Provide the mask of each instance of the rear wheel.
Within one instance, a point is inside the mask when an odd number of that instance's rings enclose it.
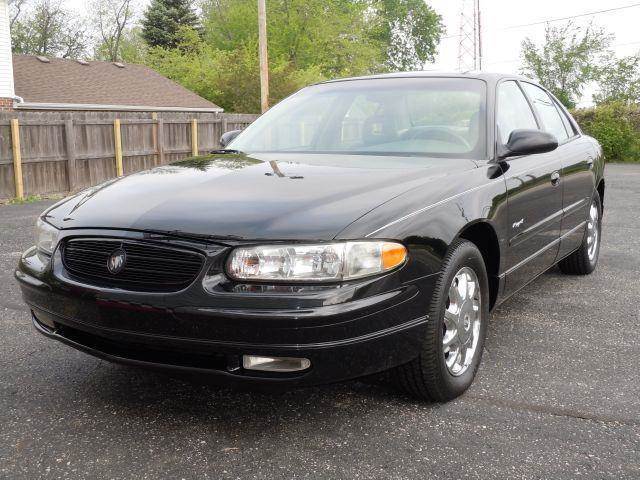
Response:
[[[582,243],[576,251],[558,263],[560,269],[564,274],[582,275],[586,275],[591,273],[595,270],[598,260],[601,241],[601,224],[602,210],[600,198],[597,193],[593,199],[589,209],[585,233]]]
[[[438,281],[430,304],[427,333],[420,356],[410,363],[397,367],[398,379],[402,387],[411,394],[430,401],[448,401],[460,395],[471,385],[479,366],[483,350],[489,312],[489,292],[487,275],[483,257],[475,245],[467,241],[457,241],[445,259],[443,271]]]

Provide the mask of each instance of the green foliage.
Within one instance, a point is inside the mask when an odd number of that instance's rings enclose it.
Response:
[[[21,199],[19,198],[13,198],[4,200],[0,200],[0,205],[4,204],[9,205],[20,205],[25,204],[32,203],[44,200],[52,200],[60,199],[65,196],[61,194],[50,194],[48,195],[28,195]]]
[[[246,112],[260,112],[260,90],[258,50],[256,42],[231,50],[223,50],[217,49],[200,40],[197,33],[182,31],[185,40],[178,49],[167,49],[157,48],[151,49],[147,57],[147,63],[161,73],[229,111]],[[321,72],[315,66],[304,69],[295,69],[287,62],[277,59],[270,64],[270,91],[272,100],[277,101],[304,86],[323,79]]]
[[[183,40],[180,36],[180,32],[184,31],[184,26],[193,29],[198,29],[199,23],[198,17],[193,10],[192,5],[190,0],[153,0],[145,11],[142,23],[142,36],[149,46],[154,47],[175,48]]]
[[[613,102],[618,101],[631,104],[632,103],[640,104],[640,53],[635,55],[630,56],[608,62],[601,70],[599,77],[599,92],[593,96],[594,101],[598,104]]]
[[[522,50],[521,54],[523,63],[522,73],[536,78],[569,108],[574,108],[581,95],[584,87],[589,82],[596,79],[599,71],[598,66],[602,64],[602,60],[613,38],[602,29],[591,26],[581,29],[569,22],[562,26],[556,27],[547,25],[545,33],[545,43],[539,48],[531,39],[527,38],[522,42]]]
[[[143,64],[146,62],[147,54],[147,46],[142,37],[142,31],[140,27],[135,27],[128,30],[124,31],[120,42],[119,52],[121,60],[126,63]]]
[[[369,4],[370,11],[374,12],[372,20],[374,27],[370,38],[378,41],[384,50],[386,47],[386,66],[391,70],[421,70],[425,63],[434,61],[438,42],[444,30],[441,18],[424,0],[374,0],[365,3]]]
[[[271,63],[289,62],[293,69],[306,69],[312,66],[317,67],[328,76],[350,75],[353,71],[364,73],[381,67],[382,61],[379,51],[365,40],[364,5],[342,0],[270,0],[267,4],[267,22],[269,59]],[[257,13],[257,2],[253,0],[207,0],[204,5],[205,37],[207,44],[225,51],[242,49],[250,45],[257,45],[258,36]]]
[[[328,77],[343,75],[359,74],[392,69],[422,68],[425,62],[433,60],[437,44],[443,31],[441,19],[423,0],[270,0],[267,5],[269,57],[290,62],[293,67],[305,69],[315,65]],[[204,0],[203,7],[206,40],[210,44],[225,51],[257,41],[257,2],[253,0]]]
[[[357,75],[398,69],[419,68],[427,61],[433,60],[437,44],[443,31],[441,18],[421,0],[268,0],[267,5],[270,100],[272,104],[308,84],[328,78]],[[203,27],[201,35],[192,28],[180,28],[175,35],[177,41],[173,47],[151,47],[144,61],[165,75],[229,111],[256,112],[260,111],[257,6],[256,0],[204,0],[202,4]]]
[[[592,136],[598,140],[602,146],[607,161],[622,162],[640,162],[640,105],[631,106],[619,101],[586,109],[581,109],[573,112],[574,116],[585,133]]]

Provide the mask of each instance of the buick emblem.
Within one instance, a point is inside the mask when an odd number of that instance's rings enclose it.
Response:
[[[111,274],[115,274],[119,273],[124,267],[126,263],[126,252],[122,249],[116,249],[110,256],[107,261],[107,268]]]

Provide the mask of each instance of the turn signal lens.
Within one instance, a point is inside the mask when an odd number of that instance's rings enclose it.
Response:
[[[239,247],[233,251],[227,263],[227,272],[230,277],[239,280],[304,282],[334,282],[361,278],[386,272],[403,264],[407,256],[406,248],[401,244],[395,242],[375,241],[368,240],[306,245],[270,245],[251,247]]]
[[[394,243],[384,243],[382,251],[382,260],[383,268],[386,270],[394,268],[400,265],[405,261],[407,253],[406,248],[402,245]]]

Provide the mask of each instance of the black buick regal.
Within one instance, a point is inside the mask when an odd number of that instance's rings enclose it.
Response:
[[[112,361],[206,374],[223,383],[298,386],[335,382],[389,370],[412,395],[435,401],[450,400],[468,389],[480,364],[490,310],[557,263],[564,274],[591,274],[598,262],[604,189],[602,150],[594,139],[584,135],[572,117],[549,92],[527,79],[493,74],[445,75],[410,73],[331,81],[305,88],[272,108],[243,132],[229,132],[220,140],[225,149],[107,182],[63,200],[45,211],[37,222],[37,244],[24,253],[15,272],[38,332],[85,352]]]

